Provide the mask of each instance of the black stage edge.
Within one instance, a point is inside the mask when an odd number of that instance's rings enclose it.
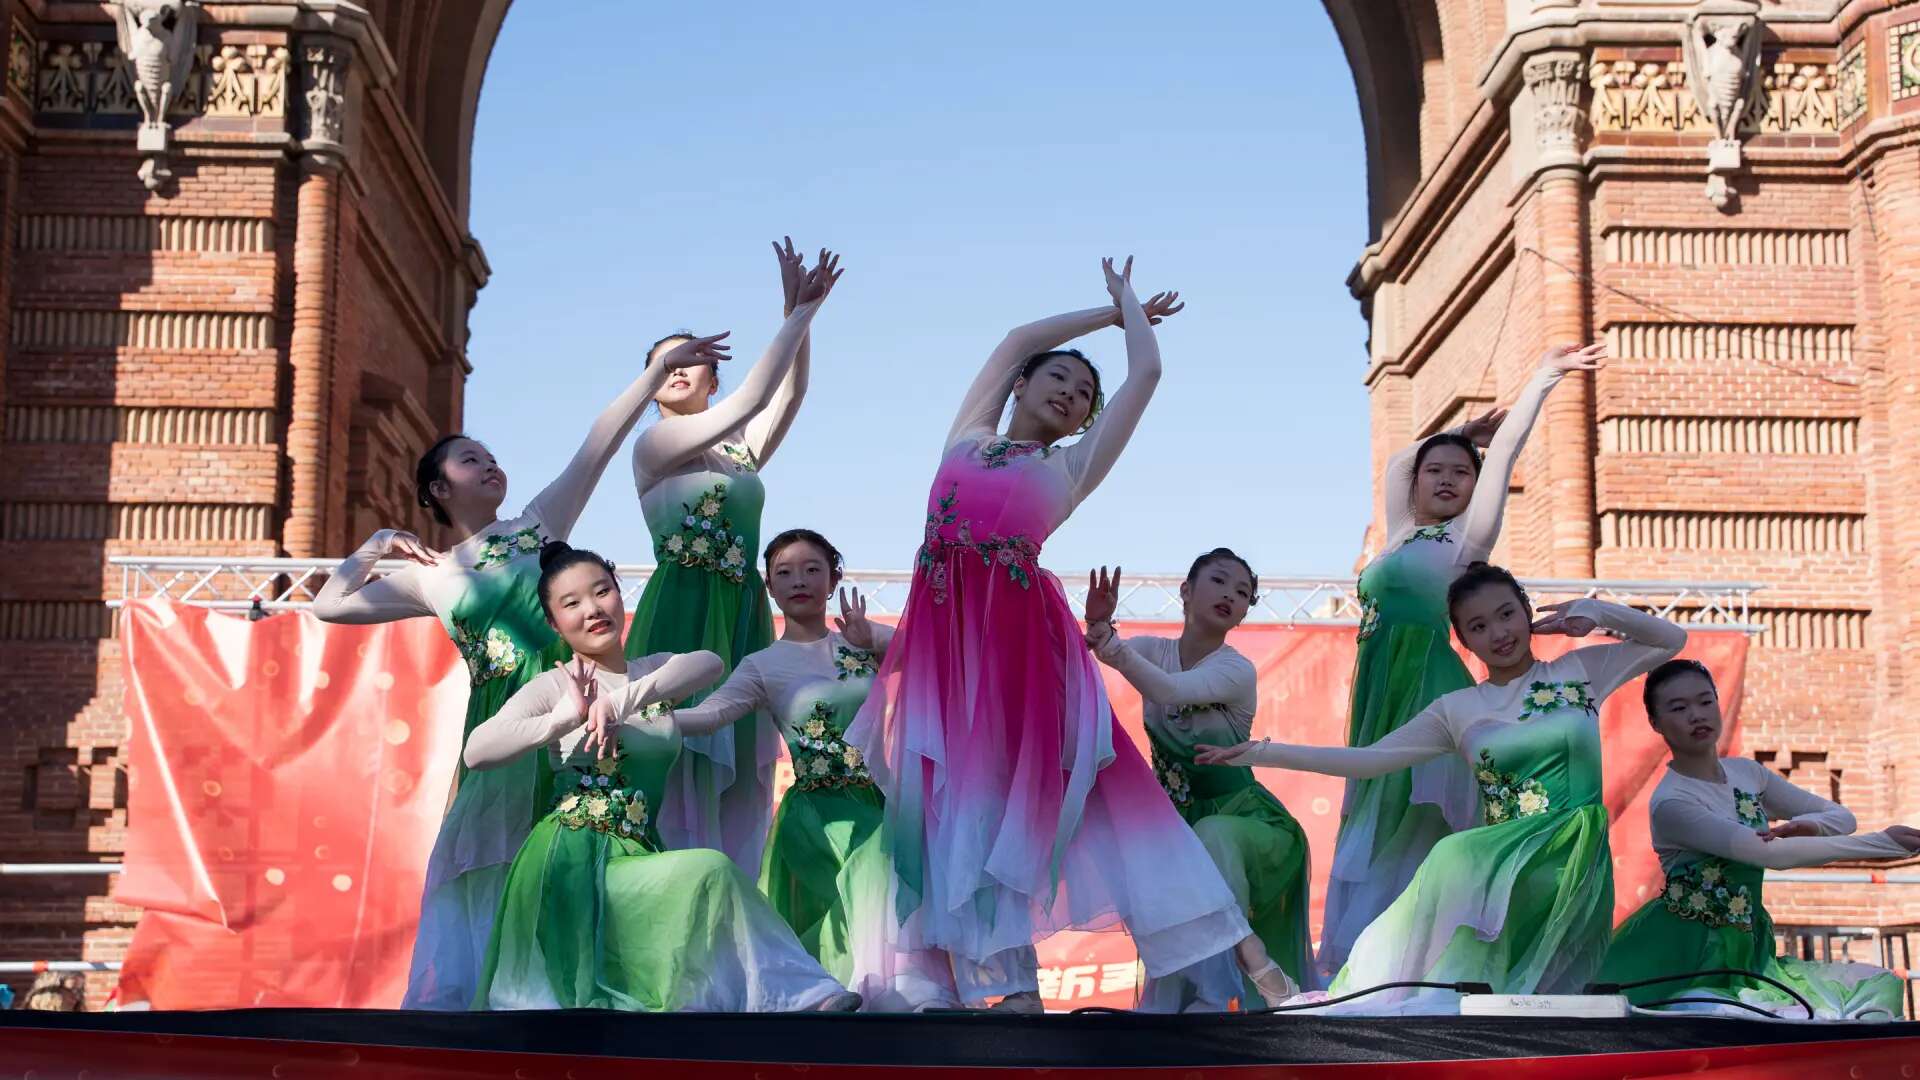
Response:
[[[1576,1077],[1662,1076],[1732,1067],[1734,1075],[1855,1076],[1920,1076],[1920,1024],[1802,1024],[1706,1017],[1640,1017],[1622,1020],[1458,1017],[1326,1018],[1299,1016],[1098,1014],[1027,1017],[996,1014],[636,1014],[596,1011],[446,1013],[358,1010],[264,1009],[208,1012],[45,1013],[0,1011],[0,1075],[177,1076],[307,1075],[484,1076],[602,1075],[718,1076],[835,1075],[848,1070],[881,1075],[916,1068],[955,1075],[1001,1070],[1070,1069],[1078,1076],[1226,1070],[1237,1076],[1287,1075],[1440,1075],[1417,1063],[1448,1063],[1449,1075]]]

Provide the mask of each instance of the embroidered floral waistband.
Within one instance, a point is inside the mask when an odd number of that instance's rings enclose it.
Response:
[[[592,767],[573,766],[578,782],[569,787],[563,785],[557,793],[553,811],[558,822],[566,828],[612,834],[646,843],[645,832],[650,820],[647,802],[643,794],[631,788],[625,775],[621,770],[619,756],[598,759]]]
[[[826,702],[815,702],[809,715],[792,737],[791,742],[796,790],[807,791],[823,788],[870,786],[874,783],[861,752],[846,742],[830,724],[835,709]]]
[[[1516,773],[1501,771],[1489,751],[1482,749],[1475,767],[1475,777],[1481,795],[1486,825],[1494,825],[1547,812],[1551,807],[1551,799],[1544,785],[1538,779],[1522,779]]]
[[[735,529],[730,518],[723,516],[726,505],[727,485],[718,484],[691,503],[682,504],[685,511],[678,531],[662,533],[656,537],[655,554],[660,563],[705,570],[736,584],[744,580],[747,570],[747,551],[750,546],[749,537]]]
[[[1024,534],[975,536],[969,519],[959,517],[953,510],[957,497],[957,483],[937,501],[935,509],[927,515],[923,543],[916,558],[916,573],[929,576],[936,604],[945,602],[949,586],[948,565],[953,556],[977,555],[985,566],[1002,566],[1011,580],[1024,589],[1030,588],[1041,546]]]
[[[1727,862],[1717,858],[1707,858],[1667,875],[1663,896],[1665,907],[1671,914],[1712,927],[1734,926],[1748,929],[1753,924],[1755,904],[1748,886],[1730,880]]]

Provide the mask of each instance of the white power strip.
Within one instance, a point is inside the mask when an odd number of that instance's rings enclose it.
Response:
[[[1464,1016],[1517,1016],[1623,1018],[1631,1014],[1631,1004],[1623,995],[1511,995],[1507,994],[1473,995],[1462,995],[1460,1002],[1460,1014]]]

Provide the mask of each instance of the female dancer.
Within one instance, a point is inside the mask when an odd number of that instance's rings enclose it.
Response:
[[[577,657],[531,680],[466,742],[465,762],[477,771],[504,766],[541,747],[573,777],[521,846],[509,871],[473,1008],[609,1008],[642,1011],[718,1011],[851,1010],[860,1004],[813,960],[740,871],[721,853],[709,850],[663,851],[651,820],[680,741],[666,706],[720,676],[722,662],[711,652],[626,658],[622,645],[623,601],[610,561],[555,542],[542,549],[538,594],[546,617]]]
[[[950,959],[954,994],[971,1004],[999,994],[1009,1010],[1040,1010],[1032,941],[1060,929],[1127,925],[1150,973],[1167,973],[1226,951],[1249,933],[1244,917],[1200,844],[1160,793],[1148,766],[1119,728],[1063,590],[1037,563],[1041,543],[1106,476],[1141,416],[1161,373],[1151,321],[1180,309],[1170,294],[1141,305],[1128,278],[1104,262],[1113,305],[1051,318],[1017,329],[994,351],[961,405],[931,490],[925,530],[904,617],[846,741],[861,750],[886,797],[905,953],[918,958],[938,949]],[[1127,338],[1128,377],[1099,418],[1098,374],[1079,353],[1057,349],[1065,341],[1116,322],[1116,309]],[[995,425],[1009,395],[1015,402],[1005,435]],[[921,991],[915,973],[898,984],[911,1001]],[[1066,449],[1053,444],[1079,430],[1087,436]]]
[[[1390,460],[1382,484],[1386,507],[1386,545],[1359,577],[1358,591],[1363,607],[1349,713],[1348,746],[1372,745],[1445,693],[1472,685],[1472,679],[1449,643],[1445,588],[1471,563],[1487,559],[1498,537],[1515,463],[1547,396],[1568,371],[1597,369],[1604,356],[1604,345],[1556,348],[1547,352],[1510,412],[1495,411],[1401,451]],[[1435,841],[1450,830],[1471,827],[1476,812],[1466,772],[1456,760],[1448,759],[1348,784],[1330,872],[1319,969],[1329,975],[1343,965],[1355,937],[1399,894]],[[1484,467],[1476,447],[1488,447]]]
[[[728,666],[772,643],[771,613],[753,562],[765,492],[759,474],[786,435],[805,393],[808,362],[807,321],[838,279],[837,257],[824,249],[813,271],[805,272],[789,241],[785,249],[775,245],[786,290],[788,326],[797,330],[782,350],[769,352],[732,395],[714,405],[718,368],[686,368],[657,394],[662,419],[636,438],[633,460],[635,482],[658,566],[639,599],[627,642],[628,656],[705,649],[719,654]],[[772,726],[749,720],[688,740],[668,784],[659,819],[660,834],[669,848],[714,848],[724,851],[749,873],[757,873],[767,828],[773,770],[781,741]],[[653,349],[671,348],[682,337],[668,336]]]
[[[706,734],[755,712],[773,715],[787,741],[796,781],[779,805],[761,875],[761,888],[807,948],[835,978],[872,998],[886,988],[865,981],[885,968],[878,950],[886,947],[887,898],[892,876],[880,835],[884,803],[859,752],[843,740],[845,730],[870,690],[877,663],[891,637],[891,629],[868,622],[859,592],[841,591],[838,630],[827,629],[827,602],[842,578],[842,556],[821,534],[796,528],[775,536],[765,551],[767,588],[785,618],[782,639],[742,660],[727,681],[696,706],[675,710],[674,721],[683,735]]]
[[[1196,742],[1240,742],[1250,737],[1257,707],[1257,677],[1253,664],[1224,640],[1244,619],[1257,594],[1257,578],[1245,560],[1227,548],[1216,548],[1196,558],[1181,589],[1185,622],[1179,638],[1119,637],[1111,620],[1119,597],[1120,571],[1090,576],[1086,607],[1087,639],[1098,658],[1121,673],[1141,694],[1154,771],[1178,812],[1192,827],[1233,892],[1254,932],[1236,947],[1237,966],[1224,956],[1173,977],[1149,980],[1142,994],[1142,1006],[1152,1011],[1225,1010],[1235,999],[1250,999],[1242,973],[1267,1004],[1278,1004],[1311,979],[1311,939],[1308,932],[1309,851],[1304,831],[1277,798],[1255,780],[1251,767],[1196,766],[1192,759]]]
[[[1670,658],[1686,644],[1686,632],[1669,621],[1591,598],[1546,605],[1538,623],[1522,587],[1504,569],[1479,563],[1452,582],[1447,607],[1460,640],[1489,668],[1488,681],[1444,695],[1396,731],[1369,747],[1327,748],[1261,743],[1199,748],[1198,763],[1270,765],[1356,778],[1378,776],[1452,753],[1469,762],[1484,824],[1438,841],[1403,893],[1361,934],[1330,990],[1336,995],[1402,980],[1479,981],[1503,993],[1580,992],[1598,968],[1610,937],[1613,894],[1597,713],[1605,698],[1624,683]],[[1537,661],[1531,647],[1533,634],[1584,635],[1602,627],[1625,639],[1623,643],[1576,649],[1553,661]],[[1364,1000],[1367,1012],[1402,1002],[1408,1011],[1451,1006],[1452,997],[1400,990]]]
[[[1650,802],[1650,828],[1666,877],[1664,889],[1619,927],[1601,970],[1601,982],[1624,983],[1717,968],[1758,972],[1795,987],[1824,1018],[1850,1018],[1878,1013],[1897,1019],[1901,1014],[1904,985],[1893,973],[1864,964],[1807,962],[1775,955],[1772,921],[1761,902],[1763,871],[1823,865],[1832,861],[1899,858],[1920,850],[1920,830],[1902,826],[1854,837],[1855,817],[1842,806],[1798,788],[1754,760],[1718,756],[1722,719],[1712,675],[1696,661],[1675,659],[1649,673],[1643,693],[1650,724],[1666,742],[1673,757]],[[1718,974],[1624,990],[1637,1005],[1706,991],[1793,1016],[1805,1016],[1799,1005],[1768,983]]]
[[[325,622],[366,624],[418,617],[438,617],[467,664],[471,682],[462,739],[521,687],[568,652],[541,616],[535,595],[540,544],[568,536],[607,463],[669,373],[726,359],[723,334],[689,339],[656,360],[597,418],[568,467],[514,518],[500,519],[508,478],[482,443],[458,434],[444,437],[420,459],[416,472],[418,501],[463,538],[444,554],[431,551],[412,533],[390,529],[379,530],[336,569],[314,600],[314,613]],[[404,1008],[465,1009],[471,1000],[508,864],[544,804],[551,776],[538,755],[529,755],[482,777],[461,776],[453,803],[440,829],[430,858]],[[369,580],[376,563],[391,556],[417,563],[377,580]]]

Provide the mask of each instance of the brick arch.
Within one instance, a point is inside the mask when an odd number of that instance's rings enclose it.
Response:
[[[1377,240],[1413,192],[1422,175],[1426,125],[1423,121],[1434,88],[1421,76],[1429,60],[1441,60],[1443,41],[1434,17],[1435,0],[1392,0],[1388,5],[1375,0],[1324,0],[1354,76],[1368,156],[1369,238]]]

